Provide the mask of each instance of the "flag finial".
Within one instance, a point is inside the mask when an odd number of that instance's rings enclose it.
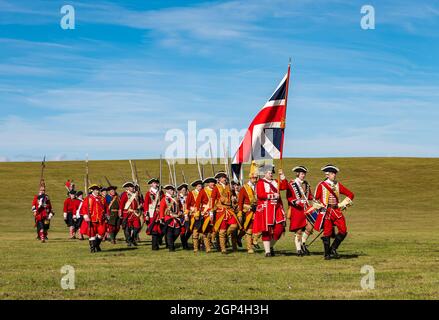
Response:
[[[289,66],[291,64],[291,60],[292,60],[290,56],[289,58]]]

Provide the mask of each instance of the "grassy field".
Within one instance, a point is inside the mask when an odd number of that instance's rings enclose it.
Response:
[[[310,248],[314,254],[301,258],[295,256],[292,234],[287,231],[276,247],[279,254],[272,258],[265,258],[261,250],[251,257],[244,251],[223,255],[216,253],[207,255],[202,252],[195,256],[192,251],[168,252],[164,249],[157,252],[151,251],[149,238],[142,232],[140,246],[128,249],[123,241],[115,245],[103,243],[103,252],[90,255],[87,241],[68,240],[68,231],[62,218],[62,204],[66,195],[64,183],[67,178],[73,179],[83,188],[84,162],[48,162],[45,174],[48,193],[51,197],[56,214],[51,226],[48,243],[43,244],[36,240],[31,211],[31,201],[38,187],[40,163],[0,163],[1,190],[0,205],[0,299],[281,299],[439,299],[439,203],[437,199],[439,187],[439,159],[389,158],[341,158],[337,159],[284,159],[284,168],[288,168],[287,177],[292,178],[291,167],[302,163],[310,169],[309,180],[313,187],[322,176],[319,168],[330,161],[342,168],[338,178],[357,195],[353,205],[346,214],[349,234],[339,251],[343,255],[341,260],[323,261],[321,240],[317,240]],[[91,182],[104,182],[104,175],[120,186],[123,180],[131,176],[128,161],[90,161]],[[63,265],[72,265],[76,272],[76,290],[63,290],[60,285],[62,275],[60,270]],[[371,265],[375,270],[375,290],[363,290],[359,284],[364,275],[359,271],[363,265]],[[138,160],[137,165],[141,179],[146,180],[145,169],[158,176],[158,161]],[[196,177],[195,165],[180,166],[190,181]]]

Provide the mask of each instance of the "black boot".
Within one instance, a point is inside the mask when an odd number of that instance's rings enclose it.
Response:
[[[153,234],[152,237],[152,250],[159,250],[159,236]]]
[[[270,252],[271,256],[275,256],[275,252],[273,247],[270,247]]]
[[[94,240],[89,240],[90,252],[93,253],[95,252]]]
[[[97,252],[100,252],[101,251],[100,244],[102,242],[102,238],[96,237],[95,241],[94,239],[95,243],[95,247]]]
[[[330,253],[330,238],[328,237],[321,237],[322,241],[323,241],[324,251],[324,259],[326,260],[330,260],[332,257]]]
[[[333,258],[338,259],[340,258],[340,255],[336,251],[343,240],[345,239],[346,235],[347,234],[342,234],[338,233],[335,237],[335,239],[332,244],[330,250],[330,252]]]
[[[307,244],[302,244],[301,246],[301,250],[304,254],[305,255],[310,255],[310,253],[306,245]]]
[[[240,237],[237,238],[237,243],[238,247],[242,248],[243,244],[242,246],[242,238]]]
[[[137,246],[138,233],[136,229],[133,229],[132,234],[132,240],[131,238],[132,245]]]

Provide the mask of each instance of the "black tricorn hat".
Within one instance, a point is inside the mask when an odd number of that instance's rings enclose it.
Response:
[[[135,187],[135,184],[133,182],[129,181],[125,183],[124,183],[122,187],[124,188],[131,187]]]
[[[117,186],[108,186],[107,189],[108,191],[113,190],[117,190]]]
[[[308,172],[308,169],[304,166],[297,166],[293,168],[292,171],[295,172],[304,172],[304,173]]]
[[[108,188],[106,187],[101,186],[100,191],[108,191]]]
[[[157,183],[161,183],[160,182],[158,178],[152,178],[148,180],[147,183],[149,185],[155,182]]]
[[[76,195],[78,193],[74,190],[70,190],[69,193],[70,194]]]
[[[240,182],[238,181],[232,180],[231,183],[232,186],[236,185],[240,186]]]
[[[175,187],[172,185],[168,184],[164,186],[163,189],[168,190],[175,190]]]
[[[324,172],[329,172],[338,173],[340,169],[335,166],[331,164],[329,164],[325,166],[320,169]]]
[[[200,179],[198,179],[194,181],[191,183],[192,188],[193,187],[195,187],[200,184],[203,184],[203,181]]]
[[[91,184],[93,185],[90,185],[88,189],[90,190],[94,190],[99,189],[100,191],[101,187],[96,184]]]
[[[218,179],[222,177],[226,177],[227,179],[227,175],[226,172],[222,171],[219,171],[219,173],[218,171],[214,177],[216,179]]]
[[[178,192],[179,191],[184,188],[188,189],[186,188],[188,188],[188,184],[187,183],[184,183],[180,184],[177,188]]]
[[[211,182],[215,183],[217,182],[215,178],[211,177],[206,178],[203,182],[204,183],[213,183]]]
[[[76,194],[76,196],[80,196],[83,195],[83,191],[77,191]]]

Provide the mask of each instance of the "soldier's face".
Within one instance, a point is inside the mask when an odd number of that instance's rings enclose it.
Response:
[[[210,188],[213,188],[215,184],[215,182],[210,182],[209,185]]]
[[[93,195],[95,196],[99,195],[100,191],[98,189],[94,189],[92,192]]]
[[[107,194],[107,191],[101,191],[101,195],[104,196]]]
[[[112,196],[116,195],[115,194],[115,189],[114,191],[113,189],[109,191],[109,194]]]
[[[74,194],[70,194],[70,198],[73,199],[75,198],[75,195]]]
[[[257,177],[251,177],[250,181],[254,184],[255,183],[257,182]]]
[[[302,172],[300,172],[298,173],[298,177],[300,180],[304,180],[306,176],[306,173]]]
[[[327,176],[329,180],[334,181],[336,177],[336,173],[330,172],[326,174],[328,175]]]
[[[196,188],[199,192],[202,188],[204,186],[202,184],[198,184],[196,187]]]
[[[273,178],[273,174],[272,171],[267,171],[265,174],[265,178],[271,180]]]
[[[223,177],[219,178],[219,181],[223,184],[225,184],[227,179],[225,178],[227,177]]]
[[[153,182],[151,185],[152,187],[156,189],[157,187],[158,189],[158,183],[157,182]]]
[[[134,187],[128,187],[128,191],[132,193],[134,192]]]
[[[174,190],[170,189],[168,189],[167,192],[170,196],[173,196],[174,194]]]

